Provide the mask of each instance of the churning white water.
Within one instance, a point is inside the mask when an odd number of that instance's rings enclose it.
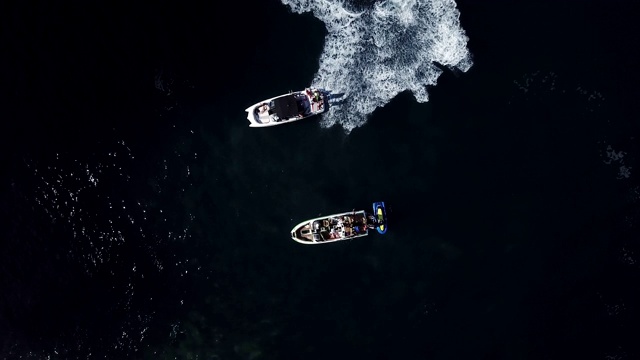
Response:
[[[442,72],[434,62],[465,72],[472,66],[471,56],[467,48],[468,39],[460,25],[459,14],[454,0],[395,0],[379,1],[363,4],[341,0],[280,0],[294,12],[299,13],[310,12],[324,23],[328,32],[323,51],[319,61],[319,69],[311,85],[327,89],[335,94],[344,94],[336,105],[323,116],[322,126],[327,128],[339,123],[347,133],[365,123],[368,116],[378,107],[382,107],[402,91],[410,90],[418,102],[428,102],[427,85],[434,85]]]

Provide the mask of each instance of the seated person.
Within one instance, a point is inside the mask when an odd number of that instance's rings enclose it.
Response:
[[[262,114],[268,111],[269,109],[269,105],[267,103],[263,103],[259,105],[258,108],[259,113]]]

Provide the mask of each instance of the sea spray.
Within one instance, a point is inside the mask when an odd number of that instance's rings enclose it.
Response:
[[[363,125],[374,110],[385,105],[402,91],[410,90],[418,102],[428,102],[427,86],[435,84],[442,70],[435,66],[434,62],[465,72],[472,66],[471,56],[467,48],[467,38],[459,23],[459,13],[453,0],[396,0],[368,2],[351,2],[340,0],[282,0],[293,12],[300,13],[310,12],[324,23],[328,32],[319,62],[319,69],[313,80],[313,85],[343,95],[339,103],[323,116],[321,126],[327,128],[339,123],[348,134],[355,128]]]

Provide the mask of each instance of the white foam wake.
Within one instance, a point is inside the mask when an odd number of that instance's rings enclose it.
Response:
[[[428,102],[427,85],[434,85],[442,71],[432,63],[436,62],[466,72],[473,64],[466,45],[468,39],[460,25],[458,11],[454,0],[397,0],[377,1],[365,6],[341,0],[280,0],[294,12],[299,13],[310,12],[324,23],[328,32],[318,70],[311,85],[327,89],[333,93],[345,93],[340,103],[323,116],[322,126],[327,128],[339,123],[347,133],[366,122],[367,117],[378,107],[382,107],[403,90],[410,90],[418,102]]]

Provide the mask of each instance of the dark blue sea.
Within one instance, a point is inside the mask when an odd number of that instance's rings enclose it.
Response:
[[[631,360],[640,358],[640,128],[637,9],[632,1],[506,1],[436,0],[356,1],[274,0],[218,3],[182,2],[120,5],[108,2],[7,2],[1,7],[2,167],[0,200],[0,359],[237,359],[241,360],[338,359],[576,359]],[[386,201],[389,231],[346,242],[308,246],[291,240],[290,229],[305,219],[357,209],[370,210],[373,201]],[[324,115],[281,126],[250,129],[244,109],[258,101],[314,84],[346,95]]]

